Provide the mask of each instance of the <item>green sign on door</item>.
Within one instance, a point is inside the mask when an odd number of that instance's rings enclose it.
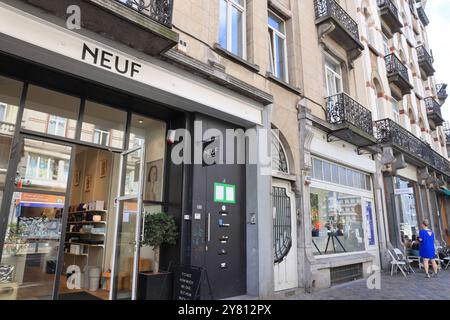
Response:
[[[236,204],[236,186],[234,185],[219,183],[214,183],[214,202],[222,203],[235,204]]]

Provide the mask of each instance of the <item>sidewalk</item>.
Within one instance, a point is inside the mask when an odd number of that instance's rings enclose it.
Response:
[[[360,280],[337,286],[329,289],[325,289],[312,294],[302,294],[287,298],[287,300],[411,300],[450,300],[450,270],[440,272],[437,278],[426,279],[423,270],[415,270],[416,274],[410,274],[407,279],[400,273],[391,277],[390,274],[384,273],[381,276],[381,290],[369,290],[366,285],[366,280]]]

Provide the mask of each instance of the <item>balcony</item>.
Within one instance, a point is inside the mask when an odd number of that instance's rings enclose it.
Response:
[[[56,1],[40,0],[21,0],[55,16],[65,22],[67,18],[67,8],[71,5],[77,5],[80,9],[82,13],[82,28],[95,32],[108,39],[119,42],[150,55],[155,56],[167,51],[178,43],[179,37],[178,33],[171,29],[172,25],[173,0],[60,0]],[[29,12],[33,14],[38,11]]]
[[[365,49],[360,40],[357,22],[334,0],[314,0],[315,10],[316,25],[320,27],[319,32],[320,38],[322,38],[326,35],[328,35],[345,49],[348,51],[356,50],[361,51]]]
[[[172,18],[173,4],[173,0],[114,0],[120,3],[124,4],[128,7],[161,24],[168,28],[172,28]]]
[[[424,78],[429,77],[434,75],[435,71],[433,64],[434,60],[425,47],[425,46],[422,45],[416,48],[418,57],[419,66],[421,70],[422,75]]]
[[[374,145],[376,141],[373,134],[373,128],[372,115],[370,111],[361,105],[345,93],[335,95],[326,98],[327,112],[327,122],[333,125],[330,135],[338,138],[359,147],[366,147]],[[329,137],[328,141],[331,141]]]
[[[448,85],[444,83],[440,83],[442,84],[437,84],[436,87],[437,96],[440,101],[445,102],[445,101],[447,98],[448,97],[447,90],[446,90]]]
[[[402,96],[409,94],[413,87],[410,83],[409,80],[408,70],[406,66],[399,60],[395,54],[391,54],[387,56],[386,55],[385,59],[387,74],[389,83],[399,90]]]
[[[391,0],[377,0],[377,4],[379,8],[380,12],[380,16],[385,25],[389,28],[391,33],[393,34],[399,32],[403,26],[399,18],[399,15],[398,10]]]
[[[431,146],[426,143],[395,122],[389,119],[385,119],[376,122],[376,133],[377,141],[382,147],[387,146],[391,146],[399,152],[403,153],[407,161],[419,167],[428,166],[434,170],[447,176],[450,177],[450,162],[432,149]]]
[[[413,15],[415,14],[415,0],[408,0],[409,2],[409,6],[410,10]]]
[[[417,11],[419,18],[424,26],[428,26],[429,22],[430,22],[427,16],[423,7],[419,7],[418,6]]]
[[[444,121],[441,110],[441,106],[434,98],[430,97],[429,97],[424,100],[427,112],[427,116],[430,121],[435,125],[435,127],[441,126],[444,122]],[[431,127],[431,122],[430,125]]]

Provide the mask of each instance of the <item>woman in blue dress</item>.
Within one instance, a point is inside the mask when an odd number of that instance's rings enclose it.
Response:
[[[434,276],[437,276],[438,271],[438,267],[435,259],[436,255],[435,246],[435,237],[433,231],[429,227],[429,223],[427,219],[422,222],[422,229],[419,234],[420,248],[420,256],[423,260],[423,263],[427,279],[430,278],[429,269],[429,261],[431,260],[432,265],[434,273]]]

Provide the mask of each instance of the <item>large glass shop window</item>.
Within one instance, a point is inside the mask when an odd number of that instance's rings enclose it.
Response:
[[[328,190],[312,187],[310,193],[312,238],[314,253],[318,255],[365,251],[364,223],[363,216],[366,212],[366,203],[360,192],[366,193],[372,190],[370,175],[327,161],[317,158],[313,158],[313,178],[316,180],[347,187],[345,193],[333,191],[332,187]]]
[[[80,100],[81,99],[33,85],[29,85],[22,123],[22,127],[25,129],[39,132],[51,135],[73,139],[75,138],[77,122],[79,112]]]
[[[0,151],[0,204],[1,206],[5,185],[5,181],[10,157],[10,153],[15,127],[18,109],[23,86],[22,83],[11,79],[0,76]]]
[[[413,185],[410,181],[403,179],[399,177],[395,177],[395,199],[396,211],[400,213],[400,229],[402,240],[403,242],[407,239],[411,240],[414,236],[418,236],[420,230],[416,207],[416,200],[414,192]]]
[[[313,188],[311,188],[310,197],[311,207],[312,236],[314,247],[314,254],[333,254],[349,252],[365,251],[365,246],[363,219],[362,197],[360,196]]]
[[[144,201],[155,202],[163,202],[163,187],[165,170],[164,170],[166,146],[166,123],[161,121],[133,114],[131,123],[130,144],[130,148],[137,147],[143,145],[145,146],[144,183]],[[138,177],[134,174],[138,170],[132,164],[127,168],[126,191],[135,188],[135,184],[139,181]],[[136,154],[136,161],[140,158],[140,154]]]
[[[21,155],[17,165],[17,169],[13,169],[17,174],[15,188],[20,189],[25,187],[33,191],[14,192],[11,202],[3,214],[7,216],[6,229],[0,266],[0,299],[51,299],[56,272],[64,206],[68,179],[68,165],[72,151],[71,147],[54,143],[40,141],[32,138],[25,138],[20,146]]]
[[[81,138],[82,141],[113,148],[122,149],[124,145],[125,132],[127,116],[126,112],[110,107],[89,101],[86,101],[82,127]]]

